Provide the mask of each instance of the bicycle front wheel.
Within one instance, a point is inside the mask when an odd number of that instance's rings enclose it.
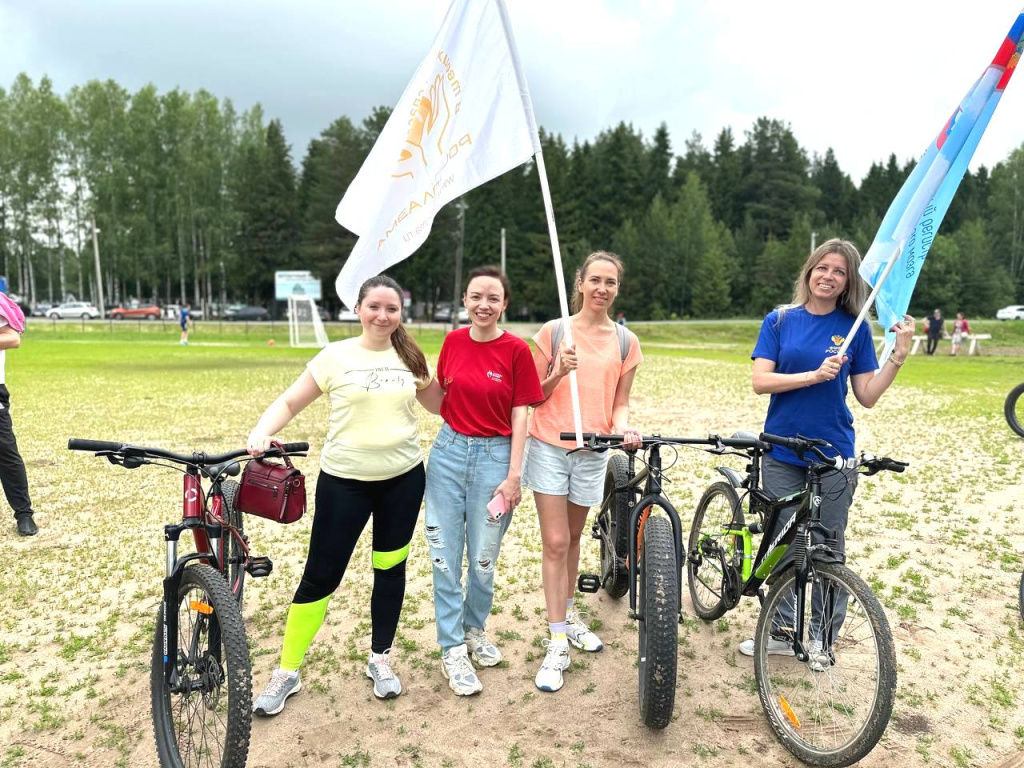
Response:
[[[678,631],[680,604],[679,568],[671,523],[667,518],[658,516],[648,518],[642,528],[642,547],[638,558],[639,584],[638,603],[643,613],[643,619],[639,624],[639,692],[641,715],[645,724],[652,729],[662,729],[667,726],[673,713],[677,671]]]
[[[716,482],[705,491],[698,504],[691,526],[687,549],[687,579],[689,592],[695,611],[700,618],[710,622],[719,618],[728,610],[723,596],[725,581],[721,560],[714,553],[722,549],[728,567],[739,569],[742,565],[743,550],[742,537],[725,533],[731,525],[743,526],[744,519],[740,500],[734,488],[726,482]]]
[[[897,677],[893,638],[881,605],[863,580],[842,564],[815,563],[804,596],[805,629],[803,643],[811,655],[807,662],[797,661],[791,649],[796,598],[794,568],[789,568],[774,585],[761,611],[755,637],[755,674],[762,706],[777,737],[792,754],[809,765],[830,767],[848,766],[868,755],[883,734],[891,716]],[[782,649],[780,641],[789,642],[790,649]]]
[[[1004,410],[1006,419],[1011,429],[1019,436],[1024,437],[1024,383],[1014,388],[1009,394],[1005,402]]]
[[[251,672],[244,629],[238,606],[222,575],[208,565],[191,565],[184,570],[174,609],[178,617],[176,677],[174,690],[165,682],[163,660],[163,605],[158,612],[151,668],[151,697],[156,745],[161,766],[175,768],[245,768],[249,744],[251,723]]]

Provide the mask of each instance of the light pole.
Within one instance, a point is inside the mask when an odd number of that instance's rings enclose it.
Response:
[[[810,250],[812,254],[816,247],[816,237],[817,233],[813,231],[811,233],[811,239]]]
[[[506,231],[504,227],[501,230],[501,241],[500,264],[502,274],[506,274]],[[506,321],[506,311],[503,311],[501,315],[501,321],[504,325]],[[508,297],[505,297],[507,302]]]
[[[95,214],[92,217],[92,234],[96,275],[96,279],[98,300],[98,307],[101,319],[105,316],[105,312],[101,270],[98,246],[98,233],[101,231],[96,227]]]
[[[459,320],[458,297],[460,296],[464,238],[465,232],[465,214],[468,206],[464,200],[461,198],[455,207],[459,211],[458,215],[459,221],[459,238],[455,258],[455,268],[453,296],[451,318],[453,330],[457,330],[459,326]]]

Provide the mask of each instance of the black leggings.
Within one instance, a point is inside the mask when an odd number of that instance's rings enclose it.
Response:
[[[308,554],[302,578],[293,599],[296,604],[316,602],[332,594],[339,586],[357,542],[372,513],[374,519],[373,532],[374,583],[371,601],[372,636],[371,650],[380,654],[392,646],[404,599],[407,549],[414,533],[425,487],[425,469],[422,463],[402,475],[383,481],[365,481],[335,477],[321,471],[318,478],[315,499],[315,509]]]

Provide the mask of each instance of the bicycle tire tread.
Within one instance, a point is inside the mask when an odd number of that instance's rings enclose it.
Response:
[[[680,598],[679,571],[671,523],[666,517],[652,516],[645,522],[642,554],[640,560],[644,620],[641,629],[646,639],[646,655],[639,663],[641,717],[645,724],[652,729],[664,729],[673,715],[677,674],[679,610]],[[660,567],[652,568],[655,563]]]

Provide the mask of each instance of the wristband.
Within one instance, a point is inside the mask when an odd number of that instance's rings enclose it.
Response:
[[[898,368],[902,366],[906,361],[905,359],[902,361],[897,362],[894,357],[890,356],[887,361],[891,363],[894,365]]]

